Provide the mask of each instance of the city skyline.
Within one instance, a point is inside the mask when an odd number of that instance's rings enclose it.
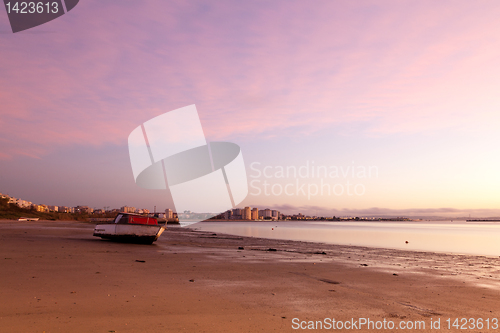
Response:
[[[135,185],[127,149],[128,133],[144,122],[167,111],[196,103],[207,141],[232,141],[241,147],[249,183],[249,195],[240,206],[267,207],[275,210],[325,216],[389,215],[394,216],[500,216],[497,195],[500,184],[500,160],[497,147],[500,100],[497,92],[500,81],[498,58],[500,54],[500,3],[485,3],[482,7],[465,1],[437,3],[428,1],[406,4],[390,1],[335,2],[321,1],[312,6],[304,2],[243,3],[225,2],[223,6],[202,2],[133,2],[88,0],[58,19],[28,31],[12,34],[4,8],[0,8],[0,31],[10,31],[1,35],[0,92],[0,191],[31,201],[71,207],[84,203],[92,207],[121,207],[125,202],[135,207],[175,207],[168,191],[142,189]],[[311,171],[328,170],[322,177],[299,175],[299,169]]]
[[[138,208],[131,206],[125,205],[119,208],[113,208],[106,206],[101,209],[94,207],[80,205],[73,207],[50,205],[39,203],[35,203],[19,198],[12,197],[7,194],[0,193],[0,198],[9,200],[6,203],[16,205],[21,208],[30,209],[39,212],[83,213],[94,214],[102,214],[116,212],[130,213],[147,214],[165,214],[166,219],[178,216],[179,212],[175,212],[170,208],[156,210],[156,205],[153,211],[143,208]],[[223,215],[225,219],[235,219],[254,220],[270,218],[274,220],[278,220],[282,214],[279,211],[266,208],[262,209],[247,206],[243,208],[235,208],[216,215]],[[206,214],[206,212],[195,212],[185,211],[179,213],[188,214],[197,214],[199,213]],[[297,216],[303,216],[300,212]]]
[[[313,220],[317,219],[344,220],[362,220],[366,221],[377,220],[406,221],[435,219],[440,220],[447,219],[447,217],[441,216],[429,216],[424,215],[404,216],[401,214],[383,214],[379,210],[372,214],[355,214],[339,215],[303,214],[300,212],[290,212],[284,213],[275,209],[252,207],[247,207],[240,208],[238,207],[214,215],[213,213],[199,213],[187,211],[181,212],[181,214],[208,215],[204,220],[209,220],[210,218],[228,220],[281,220],[282,218],[288,220]],[[138,208],[126,205],[119,208],[112,208],[108,205],[101,208],[80,205],[73,207],[49,205],[31,202],[20,198],[11,197],[7,194],[0,193],[0,198],[7,198],[9,204],[14,204],[21,208],[32,209],[38,212],[82,213],[95,214],[104,214],[124,212],[125,213],[150,214],[164,214],[167,219],[177,218],[179,213],[170,208],[162,209],[155,206],[152,211],[145,208]],[[481,218],[485,218],[486,216],[469,216],[463,216],[455,215],[455,220],[460,220]],[[491,221],[498,221],[499,216],[487,216]]]

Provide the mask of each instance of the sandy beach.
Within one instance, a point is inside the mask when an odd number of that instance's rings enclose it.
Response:
[[[442,331],[448,330],[446,319],[452,324],[455,318],[481,318],[484,324],[482,329],[468,327],[469,332],[500,331],[493,328],[493,318],[500,317],[500,276],[498,266],[499,258],[416,252],[240,237],[170,226],[154,245],[123,244],[92,237],[93,223],[43,221],[33,222],[0,221],[0,326],[2,332],[288,332],[320,321],[327,326],[329,322],[358,323],[358,331],[374,331],[366,326],[359,327],[359,318],[382,322],[424,322],[426,327],[412,330],[420,332],[435,331],[430,324],[439,322]],[[390,332],[398,329],[384,328],[380,330]],[[487,318],[490,324],[489,330],[485,325]]]

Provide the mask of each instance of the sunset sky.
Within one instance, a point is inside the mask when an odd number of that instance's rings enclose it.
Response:
[[[329,215],[388,215],[500,216],[500,1],[313,1],[220,1],[180,1],[82,0],[71,12],[46,24],[13,35],[3,5],[0,9],[0,192],[40,204],[118,208],[123,205],[160,210],[174,207],[167,191],[141,189],[134,183],[126,140],[134,128],[157,115],[195,103],[208,141],[228,141],[240,145],[247,169],[250,193],[242,204],[294,213]],[[348,171],[338,177],[256,177],[266,167],[274,173],[281,167],[297,168],[308,165]],[[294,187],[304,184],[312,189],[323,184],[347,188],[347,183],[364,190],[362,194],[304,195]],[[264,179],[277,190],[289,184],[295,195],[264,195]],[[378,172],[364,178],[349,171],[371,167]]]

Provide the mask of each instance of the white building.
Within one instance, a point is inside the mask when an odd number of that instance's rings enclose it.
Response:
[[[33,202],[31,202],[24,200],[19,199],[18,201],[18,205],[19,207],[27,209],[31,207],[32,203]]]
[[[136,209],[135,208],[135,207],[124,206],[120,208],[120,212],[127,213],[134,213]]]

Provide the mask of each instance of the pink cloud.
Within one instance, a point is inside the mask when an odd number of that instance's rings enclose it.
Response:
[[[496,63],[500,50],[498,5],[478,6],[463,1],[453,5],[422,2],[412,5],[389,2],[342,3],[327,1],[311,5],[305,2],[237,3],[229,2],[216,6],[208,3],[118,2],[84,1],[71,13],[45,26],[56,34],[18,34],[0,40],[2,58],[0,84],[0,139],[8,143],[2,151],[0,158],[22,154],[36,156],[65,145],[125,144],[128,133],[139,124],[159,114],[193,103],[197,104],[207,136],[212,140],[228,139],[235,135],[250,137],[257,135],[294,135],[297,127],[305,134],[338,125],[359,122],[369,123],[366,135],[380,135],[384,133],[430,131],[453,127],[481,130],[498,122],[499,101],[496,96],[500,71]]]

